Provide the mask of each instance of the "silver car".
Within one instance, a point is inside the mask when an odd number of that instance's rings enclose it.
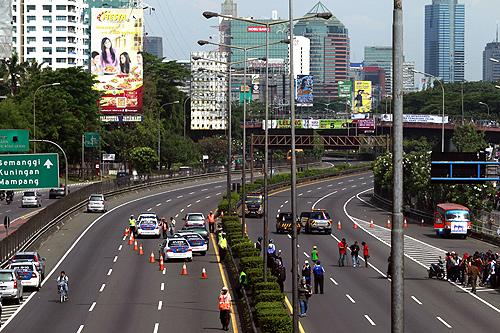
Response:
[[[42,204],[41,195],[38,191],[26,191],[23,193],[22,202],[22,207],[41,207]]]
[[[103,194],[93,194],[89,197],[87,207],[87,212],[106,212],[107,210],[105,198]]]
[[[5,299],[13,299],[17,305],[22,301],[23,297],[23,286],[20,278],[18,274],[16,269],[2,269],[0,272],[0,293],[2,301]]]

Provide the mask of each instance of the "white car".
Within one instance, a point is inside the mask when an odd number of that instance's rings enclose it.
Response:
[[[26,191],[23,193],[22,202],[22,207],[41,207],[42,203],[41,198],[41,194],[37,191]]]
[[[30,261],[24,262],[18,262],[9,264],[9,269],[17,269],[17,273],[21,280],[21,285],[24,287],[32,287],[39,291],[41,284],[41,275],[38,271],[34,263]]]
[[[203,213],[187,213],[183,220],[185,221],[185,225],[188,226],[204,226],[205,224],[205,218]]]
[[[154,213],[144,213],[139,215],[137,222],[137,230],[136,232],[138,237],[141,236],[154,236],[160,239],[161,231],[161,227],[156,214]]]
[[[106,207],[106,203],[105,198],[103,194],[93,194],[89,197],[87,207],[87,212],[106,212],[107,208]]]
[[[162,253],[166,261],[176,259],[182,259],[186,260],[191,261],[193,256],[193,252],[191,247],[188,241],[184,238],[167,238],[160,246],[160,253]]]
[[[199,253],[203,256],[205,256],[208,249],[208,241],[205,241],[205,240],[202,236],[197,233],[191,232],[182,232],[182,231],[172,236],[175,238],[183,238],[187,240],[192,249],[193,253]]]

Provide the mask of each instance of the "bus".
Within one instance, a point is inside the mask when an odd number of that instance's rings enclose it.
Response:
[[[470,217],[470,210],[466,207],[458,204],[450,203],[442,203],[437,205],[434,214],[434,228],[437,237],[443,236],[454,235],[460,236],[465,239],[471,233],[472,227]]]

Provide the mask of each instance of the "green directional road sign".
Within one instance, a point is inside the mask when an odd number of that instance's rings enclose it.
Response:
[[[58,154],[54,153],[47,153],[45,154],[4,154],[0,155],[0,190],[29,189],[51,188],[59,186],[59,163]]]
[[[352,85],[351,81],[339,81],[338,84],[338,98],[344,98],[348,100],[350,100],[352,97]]]
[[[85,132],[84,135],[84,142],[85,148],[95,148],[99,147],[100,136],[99,133],[95,132]]]
[[[0,132],[0,152],[29,152],[29,134],[28,130],[6,129],[2,129]]]

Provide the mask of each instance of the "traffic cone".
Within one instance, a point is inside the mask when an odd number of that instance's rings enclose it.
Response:
[[[164,264],[163,256],[161,255],[160,254],[159,269],[161,271],[163,271],[165,269]]]
[[[354,223],[354,229],[358,229],[358,224],[356,223]]]
[[[130,235],[128,243],[129,245],[133,245],[134,243],[134,238],[133,233],[130,233]]]
[[[129,229],[127,226],[124,230],[124,232],[123,236],[125,236],[125,237],[129,235]]]
[[[141,243],[139,247],[139,255],[144,255],[144,253],[142,243]]]
[[[408,226],[407,220],[408,219],[404,218],[403,225],[404,228],[407,228]]]
[[[388,228],[391,228],[391,222],[389,218],[387,221],[386,227]]]
[[[149,263],[155,263],[155,257],[153,252],[151,252],[151,254],[149,258]]]
[[[179,275],[188,275],[188,273],[187,268],[185,262],[182,267],[181,274]]]
[[[207,279],[207,274],[205,268],[203,268],[202,271],[201,278],[203,279]]]
[[[339,220],[337,224],[337,229],[340,230],[342,229],[341,223]]]
[[[370,228],[374,228],[374,223],[372,219],[370,222]]]
[[[137,240],[134,241],[134,245],[133,249],[134,251],[138,251],[138,245]]]

